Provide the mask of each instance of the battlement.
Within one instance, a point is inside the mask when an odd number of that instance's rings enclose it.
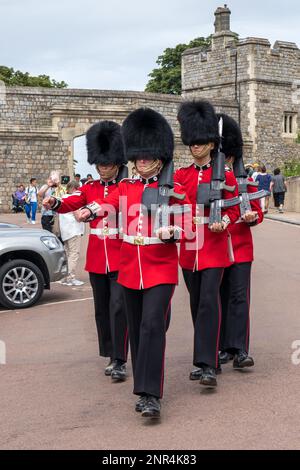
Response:
[[[227,29],[223,31],[221,30],[212,35],[212,46],[207,51],[200,47],[188,49],[182,54],[182,82],[183,94],[199,91],[209,88],[223,86],[225,98],[228,92],[227,85],[248,80],[266,80],[287,83],[300,78],[300,51],[296,43],[284,41],[276,41],[273,47],[267,38],[251,37],[238,39],[234,33]],[[217,97],[221,98],[219,89]],[[230,98],[234,97],[231,91]],[[299,74],[296,78],[294,73]]]
[[[182,55],[182,92],[185,99],[200,98],[222,102],[221,109],[240,121],[245,142],[248,142],[246,158],[254,158],[271,163],[278,158],[283,159],[298,156],[300,151],[299,146],[295,142],[298,130],[299,97],[298,86],[300,78],[300,51],[296,43],[277,40],[273,46],[268,39],[261,37],[249,37],[239,39],[230,29],[230,17],[231,13],[228,7],[224,5],[215,11],[215,31],[212,37],[212,45],[207,51],[200,47],[186,50]],[[225,101],[230,101],[230,106],[225,109],[224,105]]]

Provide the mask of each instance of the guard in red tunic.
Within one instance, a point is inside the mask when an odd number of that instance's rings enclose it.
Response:
[[[109,357],[110,361],[105,370],[105,375],[109,376],[116,381],[123,381],[126,377],[126,366],[128,347],[128,334],[122,287],[117,282],[119,268],[120,252],[122,241],[119,236],[118,217],[110,221],[106,218],[90,221],[90,231],[85,268],[89,273],[90,280],[93,291],[100,356]],[[88,162],[95,165],[100,176],[99,180],[93,181],[82,186],[69,198],[58,200],[54,198],[44,200],[44,205],[51,207],[59,213],[65,213],[79,209],[98,198],[103,198],[113,193],[121,179],[128,175],[121,129],[118,124],[110,121],[102,121],[92,126],[87,133]]]
[[[143,417],[158,418],[160,414],[160,399],[163,395],[165,350],[166,342],[166,325],[172,298],[178,279],[178,255],[175,241],[181,231],[173,225],[168,217],[171,213],[182,212],[186,201],[181,185],[173,183],[172,163],[174,143],[172,130],[163,116],[149,108],[141,108],[129,114],[122,127],[127,157],[135,164],[136,172],[140,175],[140,179],[128,179],[121,182],[116,191],[103,200],[99,199],[82,211],[82,220],[86,220],[90,213],[103,217],[106,210],[111,213],[121,211],[123,223],[123,242],[120,253],[120,264],[118,281],[124,289],[130,340],[134,380],[134,394],[140,396],[135,408]]]
[[[220,351],[220,362],[224,364],[233,358],[233,367],[239,369],[254,366],[253,358],[248,355],[249,349],[250,315],[250,292],[251,270],[253,258],[253,241],[250,227],[257,225],[263,221],[263,213],[258,199],[248,202],[248,207],[244,207],[243,202],[244,196],[248,197],[258,196],[257,185],[252,179],[247,177],[243,162],[243,141],[241,131],[235,120],[223,113],[218,116],[223,119],[223,136],[222,149],[225,154],[227,164],[232,166],[239,185],[239,191],[242,202],[239,208],[240,216],[236,223],[229,226],[233,250],[234,260],[230,267],[226,268],[221,286],[222,312],[222,321]]]
[[[198,368],[189,375],[191,380],[200,379],[200,383],[205,386],[213,387],[217,385],[216,375],[218,366],[218,359],[221,317],[220,287],[224,271],[231,263],[228,253],[228,236],[227,227],[235,223],[240,215],[236,206],[222,210],[219,222],[209,224],[210,210],[209,202],[213,196],[212,183],[214,166],[218,155],[216,151],[219,145],[219,136],[218,119],[212,105],[205,101],[184,102],[180,108],[178,115],[183,143],[189,147],[194,161],[189,167],[177,169],[174,179],[182,185],[193,207],[193,217],[197,228],[195,249],[191,248],[190,242],[182,240],[180,254],[180,264],[183,270],[183,274],[190,296],[190,302],[194,331],[194,365]],[[224,162],[222,165],[224,178],[222,196],[223,202],[237,196],[237,183],[232,171],[224,171]],[[207,203],[201,197],[207,193]]]

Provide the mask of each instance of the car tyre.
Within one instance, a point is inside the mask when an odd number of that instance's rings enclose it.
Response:
[[[0,269],[0,304],[9,309],[19,309],[28,308],[35,304],[40,298],[44,289],[44,278],[40,269],[33,263],[29,261],[21,259],[7,261]]]

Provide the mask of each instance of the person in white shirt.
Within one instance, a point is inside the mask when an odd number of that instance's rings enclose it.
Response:
[[[67,255],[68,263],[68,276],[62,280],[60,284],[71,286],[79,286],[85,283],[76,279],[75,275],[76,269],[79,259],[81,240],[81,238],[84,233],[84,223],[77,221],[77,211],[64,214],[59,214],[59,223],[61,238],[64,243],[65,250]],[[72,181],[67,184],[67,193],[61,198],[67,198],[79,188],[79,183],[75,181]]]
[[[261,171],[261,167],[256,163],[252,165],[254,170],[251,176],[254,181],[256,181],[256,179],[258,175]]]

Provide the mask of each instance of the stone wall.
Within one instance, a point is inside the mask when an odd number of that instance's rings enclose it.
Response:
[[[73,175],[73,139],[78,136],[83,135],[92,124],[99,120],[106,119],[112,119],[121,124],[129,112],[141,106],[148,106],[164,114],[174,130],[176,146],[175,155],[176,166],[186,165],[189,160],[189,153],[181,142],[177,121],[177,108],[181,101],[181,97],[137,92],[106,91],[90,90],[59,90],[39,88],[6,88],[6,100],[0,108],[0,211],[4,212],[10,210],[11,204],[11,195],[16,185],[21,182],[27,184],[30,177],[35,176],[38,180],[38,184],[42,185],[52,169],[61,170],[62,174]]]
[[[286,179],[287,191],[285,199],[285,203],[284,208],[287,211],[295,212],[299,212],[300,214],[300,177],[291,177]]]
[[[237,41],[231,31],[223,31],[213,35],[211,50],[205,52],[200,48],[189,49],[182,54],[182,69],[183,97],[188,98],[206,98],[213,101],[222,100],[222,109],[240,122],[246,146],[245,156],[247,160],[264,162],[269,169],[282,165],[285,161],[293,159],[300,159],[300,145],[295,142],[299,126],[300,89],[298,93],[295,88],[298,79],[300,85],[300,52],[296,44],[277,41],[272,49],[268,40],[259,38],[249,38]],[[285,111],[299,117],[296,121],[293,134],[287,135],[283,133],[283,118]],[[223,108],[227,100],[228,106]]]

